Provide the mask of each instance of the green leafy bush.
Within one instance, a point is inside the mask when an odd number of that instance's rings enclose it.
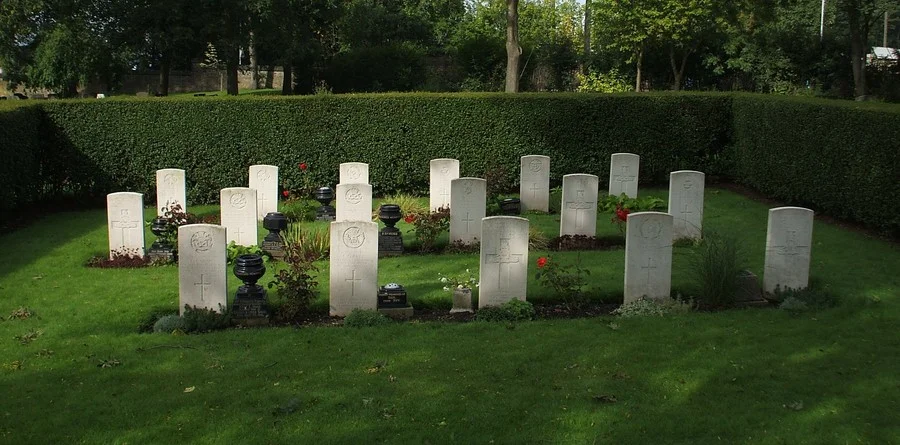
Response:
[[[476,314],[476,320],[490,322],[511,322],[531,320],[535,317],[536,313],[532,303],[516,299],[513,299],[499,306],[488,306],[479,309]]]
[[[777,287],[774,293],[771,297],[779,303],[779,308],[792,312],[816,311],[837,306],[840,301],[838,295],[830,292],[822,287],[818,282],[813,281],[805,289],[781,289]]]
[[[271,254],[263,250],[260,246],[255,244],[250,246],[238,245],[235,241],[231,241],[226,248],[227,258],[227,263],[232,264],[239,256],[251,254],[259,255],[267,259],[271,259]]]
[[[285,242],[283,261],[287,266],[276,272],[275,278],[268,284],[268,288],[277,287],[281,302],[277,307],[277,311],[280,317],[286,320],[292,320],[309,311],[310,304],[317,294],[316,289],[318,284],[313,275],[318,272],[318,268],[314,265],[314,261],[320,258],[320,253],[309,249],[300,242]]]
[[[165,308],[154,308],[141,319],[138,324],[138,333],[150,333],[154,332],[154,327],[157,321],[163,317],[169,315],[177,315],[177,310]]]
[[[153,332],[158,333],[170,334],[177,330],[183,332],[187,332],[185,319],[177,314],[171,314],[160,317],[153,326]]]
[[[347,327],[358,328],[379,326],[388,324],[392,321],[387,317],[376,310],[353,309],[344,319],[343,324]]]
[[[231,314],[229,308],[223,308],[221,313],[211,309],[201,308],[192,308],[186,305],[182,318],[184,322],[184,333],[200,333],[224,329],[230,326],[231,322]]]

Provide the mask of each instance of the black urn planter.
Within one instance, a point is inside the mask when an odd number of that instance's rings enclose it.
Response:
[[[283,259],[284,255],[284,244],[280,234],[281,231],[286,229],[288,224],[288,219],[283,213],[277,212],[270,212],[263,218],[263,225],[269,232],[264,238],[261,245],[262,249],[272,255],[273,258],[279,259]]]
[[[319,187],[314,194],[314,199],[322,205],[317,209],[316,216],[316,220],[331,221],[335,221],[335,208],[330,205],[335,196],[334,190],[329,187]]]
[[[148,252],[149,259],[156,261],[175,261],[175,247],[166,240],[165,236],[172,232],[175,228],[169,225],[167,219],[160,217],[156,217],[151,224],[151,232],[156,236],[156,240],[152,244]]]
[[[255,284],[265,275],[266,269],[261,255],[249,254],[239,256],[234,263],[233,274],[245,284],[238,287],[237,293],[232,306],[232,317],[239,324],[264,324],[268,323],[269,312],[266,298],[267,292],[262,286]]]
[[[506,198],[508,199],[503,199],[500,203],[501,214],[506,215],[519,215],[521,211],[521,204],[519,198]]]
[[[379,218],[386,226],[379,232],[379,240],[378,244],[379,256],[399,255],[403,253],[403,245],[402,232],[394,226],[403,216],[400,206],[395,204],[382,204],[379,208]]]

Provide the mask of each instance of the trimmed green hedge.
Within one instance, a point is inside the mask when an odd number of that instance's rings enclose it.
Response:
[[[831,101],[786,99],[773,96],[683,93],[606,95],[588,94],[396,94],[299,97],[173,98],[42,101],[0,113],[0,146],[7,161],[0,168],[0,190],[12,190],[12,195],[0,203],[7,208],[61,194],[78,198],[101,197],[112,190],[144,192],[146,204],[154,201],[156,168],[175,167],[187,170],[189,202],[217,202],[220,188],[247,185],[247,167],[258,162],[279,165],[283,187],[297,187],[301,176],[296,164],[306,161],[315,184],[336,184],[339,162],[368,161],[376,195],[398,192],[428,193],[428,159],[443,157],[460,158],[462,176],[482,176],[494,166],[504,167],[508,187],[517,183],[519,155],[544,154],[552,158],[553,182],[558,184],[563,174],[579,172],[597,174],[605,185],[611,152],[633,152],[642,156],[641,183],[663,183],[671,170],[698,169],[712,176],[729,176],[779,199],[862,222],[896,236],[900,230],[900,211],[890,206],[898,201],[900,108]]]
[[[789,99],[766,96],[737,95],[733,102],[734,126],[734,177],[740,182],[750,186],[771,197],[845,219],[857,221],[895,237],[900,236],[900,205],[900,173],[900,107],[830,101]]]

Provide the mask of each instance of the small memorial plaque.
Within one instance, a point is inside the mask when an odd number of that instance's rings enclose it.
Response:
[[[232,317],[241,324],[265,324],[268,323],[269,312],[267,303],[265,298],[243,298],[237,297],[232,306]],[[245,322],[253,320],[250,323]]]
[[[378,248],[379,256],[390,256],[403,254],[403,241],[401,232],[398,231],[394,232],[384,231],[379,233]]]
[[[160,248],[156,247],[151,247],[148,251],[147,255],[152,261],[157,262],[175,262],[176,258],[174,250],[171,248],[164,247]]]
[[[408,306],[407,299],[407,294],[405,290],[401,285],[394,283],[389,283],[378,290],[378,308],[404,308]]]

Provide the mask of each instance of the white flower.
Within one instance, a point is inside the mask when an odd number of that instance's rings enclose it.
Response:
[[[470,269],[466,269],[466,272],[467,274],[470,273]]]
[[[463,289],[465,287],[461,284],[460,284],[456,287],[459,289]]]
[[[444,291],[448,291],[450,290],[449,287],[446,286],[444,287],[443,288]]]
[[[443,283],[447,283],[449,281],[447,277],[442,277],[440,281]]]
[[[480,286],[480,283],[476,283],[475,286],[476,288]]]

